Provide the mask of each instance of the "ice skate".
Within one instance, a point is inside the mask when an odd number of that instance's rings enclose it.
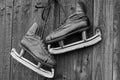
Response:
[[[88,38],[86,34],[87,34],[87,30],[91,27],[90,26],[88,19],[88,16],[87,18],[85,10],[85,6],[82,2],[78,2],[76,9],[76,12],[70,15],[65,21],[63,25],[62,25],[58,28],[49,34],[46,38],[46,42],[48,45],[48,49],[51,54],[59,54],[74,50],[78,49],[92,45],[93,45],[99,42],[100,40],[101,42],[101,33],[100,29],[98,29],[96,30],[96,34],[93,36]],[[65,43],[65,39],[66,39],[70,36],[75,34],[77,33],[81,33],[81,35],[79,35],[79,37],[82,36],[82,39],[78,41],[68,44]]]
[[[52,55],[49,54],[47,50],[46,50],[44,45],[41,40],[39,36],[34,33],[36,32],[38,27],[37,24],[38,23],[34,23],[30,29],[28,31],[21,41],[20,45],[22,49],[21,50],[20,54],[17,53],[14,47],[11,51],[11,53],[12,57],[17,60],[17,61],[21,63],[30,69],[45,77],[52,78],[54,75],[54,69],[55,61]],[[35,61],[28,60],[30,59],[26,57],[28,56],[28,55],[32,57],[30,58]]]

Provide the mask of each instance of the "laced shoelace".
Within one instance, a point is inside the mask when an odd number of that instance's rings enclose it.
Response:
[[[41,16],[43,20],[44,22],[45,20],[45,23],[43,27],[42,33],[40,33],[40,28],[37,29],[36,33],[37,35],[38,33],[39,37],[40,35],[43,40],[44,33],[48,19],[52,8],[55,3],[56,5],[60,6],[61,9],[62,7],[63,12],[65,15],[66,16],[65,10],[64,9],[62,5],[59,1],[60,0],[48,0],[47,4],[43,6],[40,5],[43,3],[36,4],[35,7],[36,8],[38,9],[43,8],[42,16]]]
[[[43,28],[42,33],[40,31],[40,27],[38,27],[38,29],[36,31],[36,35],[40,36],[40,42],[43,50],[44,50],[45,53],[47,53],[46,49],[43,49],[44,48],[46,48],[45,45],[44,43],[43,45],[44,41],[42,40],[44,36],[44,33],[48,19],[52,8],[54,5],[55,4],[61,7],[59,8],[62,8],[63,12],[65,15],[66,17],[65,9],[64,11],[63,7],[59,1],[60,0],[48,0],[47,4],[46,4],[43,6],[40,5],[43,3],[39,3],[35,5],[35,8],[39,9],[43,8],[42,14],[41,17],[43,21],[45,21]],[[49,57],[51,57],[50,54]],[[44,55],[45,55],[45,54],[44,53]]]

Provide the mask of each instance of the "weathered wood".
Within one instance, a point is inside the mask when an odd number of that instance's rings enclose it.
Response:
[[[9,53],[11,48],[11,34],[12,20],[12,0],[7,1],[9,0],[0,0],[0,80],[7,80],[11,77],[9,76],[10,68],[10,57]]]
[[[99,43],[100,44],[94,47],[93,60],[92,80],[112,80],[112,63],[113,55],[112,57],[113,53],[113,0],[94,0],[94,28],[95,30],[96,26],[101,28],[102,32],[102,41]]]
[[[12,20],[13,14],[12,10],[13,12],[13,0],[6,0],[6,27],[5,31],[6,35],[6,40],[5,38],[6,42],[4,45],[5,45],[5,52],[8,52],[4,54],[6,54],[4,64],[5,62],[6,66],[5,64],[6,68],[5,70],[8,71],[5,73],[9,76],[4,75],[4,76],[3,80],[7,80],[10,79],[10,74],[9,74],[11,69],[10,66],[10,62],[11,58],[10,60],[10,54],[9,54],[11,49],[12,43],[12,22],[13,18]],[[6,64],[6,62],[7,62],[7,63]]]
[[[26,67],[19,63],[11,57],[9,53],[11,48],[15,47],[19,53],[20,50],[19,43],[22,38],[22,37],[31,26],[34,22],[37,22],[40,28],[40,35],[45,27],[44,34],[39,36],[43,36],[43,39],[52,31],[56,29],[63,22],[65,18],[74,12],[77,5],[77,1],[82,1],[85,3],[87,10],[87,16],[89,17],[91,25],[91,28],[88,33],[88,36],[92,36],[95,32],[95,28],[100,27],[102,32],[102,41],[99,43],[93,46],[73,51],[64,54],[56,55],[55,56],[56,62],[57,60],[57,65],[55,69],[55,76],[52,80],[119,80],[120,78],[119,64],[120,60],[119,61],[120,54],[119,56],[120,50],[120,45],[119,40],[120,42],[120,36],[119,32],[120,30],[119,26],[120,16],[119,11],[120,7],[120,1],[118,0],[59,0],[65,10],[66,14],[66,16],[65,17],[64,13],[61,8],[57,5],[53,5],[46,26],[44,26],[45,22],[41,18],[41,14],[43,10],[44,9],[37,9],[34,7],[37,1],[38,3],[43,2],[45,3],[49,0],[0,0],[0,80],[41,80],[48,79],[39,75]]]
[[[114,41],[113,44],[114,48],[113,53],[113,80],[119,80],[120,78],[119,73],[120,75],[120,69],[119,71],[120,67],[120,63],[119,65],[120,59],[119,60],[120,55],[120,42],[119,44],[120,38],[120,33],[119,35],[120,31],[120,23],[119,25],[120,19],[120,12],[119,14],[120,10],[119,12],[120,8],[120,1],[119,0],[115,0],[114,3],[114,15],[113,28],[113,34],[114,38],[113,36]]]
[[[3,60],[4,58],[3,57],[5,53],[4,51],[6,50],[4,48],[6,47],[4,46],[5,40],[4,41],[5,37],[4,35],[0,35],[0,79],[2,80],[4,75],[5,75],[7,76],[7,74],[4,74],[3,76],[3,74],[5,71],[3,69],[4,61]],[[4,34],[5,26],[4,28],[5,24],[5,1],[1,0],[0,1],[0,26],[1,30],[0,28],[0,34]]]

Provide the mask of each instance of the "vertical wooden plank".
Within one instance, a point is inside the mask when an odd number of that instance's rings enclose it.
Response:
[[[5,51],[4,47],[5,49],[4,43],[6,42],[2,40],[6,39],[4,37],[4,35],[0,35],[0,46],[1,44],[0,49],[0,79],[2,80],[3,79],[3,75],[4,71],[2,66],[4,65],[3,57],[5,53],[4,51]],[[0,34],[4,34],[5,28],[5,6],[6,8],[5,4],[5,0],[3,1],[4,0],[0,0],[0,26],[1,30],[0,28]]]
[[[119,0],[115,0],[114,3],[114,19],[113,24],[114,24],[113,28],[114,36],[113,34],[114,38],[114,47],[113,54],[114,52],[113,57],[113,80],[119,80],[120,78],[119,73],[120,75],[119,67],[120,69],[120,63],[119,65],[120,60],[120,58],[119,60],[120,54],[119,55],[120,51],[120,48],[119,50],[120,46],[120,42],[119,44],[120,38],[120,33],[119,35],[120,31],[119,33],[120,29],[119,24],[120,20],[120,16],[119,12],[120,8],[120,1]]]
[[[1,44],[0,49],[0,79],[3,80],[9,80],[10,76],[9,77],[10,67],[10,58],[9,54],[11,47],[11,31],[12,23],[11,25],[12,21],[12,9],[11,10],[12,7],[12,1],[8,2],[8,0],[1,0],[0,3],[0,46]],[[10,6],[11,8],[7,8]]]
[[[12,47],[16,48],[18,52],[18,48],[20,51],[20,49],[18,45],[21,38],[21,33],[24,34],[22,33],[25,31],[21,32],[21,25],[20,21],[21,17],[20,15],[21,13],[21,9],[22,5],[21,4],[21,0],[14,0],[13,5],[13,21],[12,36],[13,36],[12,41]],[[23,72],[22,68],[23,68],[21,64],[16,61],[16,60],[12,58],[11,61],[11,80],[19,80],[19,77],[21,80],[22,76],[22,70]]]
[[[3,57],[5,53],[4,51],[5,51],[4,47],[5,48],[4,44],[5,42],[4,38],[5,40],[4,35],[0,35],[0,46],[1,44],[0,49],[0,79],[2,80],[3,79],[3,75],[4,71],[2,66],[4,65]],[[0,0],[0,26],[1,30],[0,28],[0,34],[4,34],[5,28],[5,6],[6,8],[5,4],[5,0],[3,1],[4,0]],[[4,40],[4,41],[3,42],[3,40]]]
[[[112,80],[112,70],[113,66],[112,68],[113,55],[112,57],[113,53],[113,0],[94,0],[94,28],[95,30],[96,26],[101,28],[102,32],[102,41],[99,43],[100,44],[94,47],[93,60],[92,80]]]
[[[104,51],[105,46],[104,45],[102,49],[102,44],[103,46],[105,42],[102,43],[101,41],[99,44],[100,45],[98,45],[94,47],[93,58],[93,62],[92,66],[93,64],[92,71],[92,79],[95,80],[104,80],[104,73],[105,75],[104,70],[104,62],[103,64],[104,60],[103,62],[104,56],[104,54],[103,56],[105,49]],[[105,24],[105,9],[106,11],[105,6],[106,5],[104,0],[94,0],[94,28],[95,30],[96,26],[100,26],[100,29],[102,27],[103,28],[102,33],[105,33],[103,32],[105,27],[106,27]],[[102,38],[102,41],[104,40],[103,36]],[[104,36],[104,34],[101,35]]]
[[[5,46],[5,52],[7,52],[6,56],[5,57],[4,63],[6,64],[5,67],[7,68],[3,69],[7,71],[5,75],[4,76],[3,80],[10,80],[10,70],[11,72],[10,67],[11,67],[10,64],[11,66],[10,62],[11,58],[10,60],[10,54],[9,54],[11,50],[12,42],[12,23],[13,9],[13,0],[6,0],[6,27],[5,31],[6,35],[5,33],[6,37],[5,36],[6,40],[5,38],[6,41]],[[6,63],[7,61],[7,65]],[[9,77],[8,78],[8,76],[9,76]]]
[[[113,62],[112,64],[113,60],[113,12],[114,8],[113,10],[113,4],[114,0],[106,0],[106,31],[107,31],[106,35],[107,37],[105,45],[105,80],[112,80],[112,75],[113,73],[112,74],[113,68],[112,66]]]

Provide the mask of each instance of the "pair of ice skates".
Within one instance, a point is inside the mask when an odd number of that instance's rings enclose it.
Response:
[[[53,54],[59,54],[67,52],[78,49],[92,45],[96,44],[97,43],[101,40],[101,32],[98,28],[96,31],[96,34],[93,36],[89,38],[87,38],[86,33],[88,29],[89,31],[90,26],[88,22],[88,18],[85,13],[84,8],[83,10],[84,5],[81,1],[78,6],[77,4],[76,11],[76,12],[70,15],[65,21],[63,25],[62,25],[54,31],[52,32],[46,37],[45,42],[47,44],[48,48],[47,50],[46,48],[40,37],[36,34],[38,27],[37,23],[34,23],[30,29],[28,31],[21,41],[21,46],[22,50],[21,50],[20,54],[17,53],[14,47],[11,51],[11,56],[19,62],[26,66],[32,70],[43,76],[50,78],[52,78],[54,75],[54,67],[56,63],[52,55]],[[68,38],[72,35],[76,34],[77,33],[82,34],[78,36],[81,37],[81,40],[76,42],[74,42],[70,44],[66,44],[65,45],[64,40]],[[26,58],[25,57],[26,54],[29,55],[35,59],[36,63],[33,62]],[[58,46],[55,45],[58,44]],[[47,69],[49,70],[46,70]]]

